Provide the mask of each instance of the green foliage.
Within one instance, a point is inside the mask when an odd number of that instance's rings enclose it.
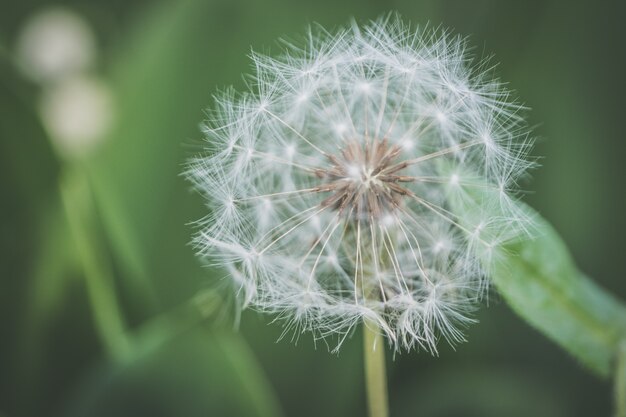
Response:
[[[267,384],[241,338],[229,332],[212,331],[196,328],[179,332],[176,338],[144,351],[137,359],[126,363],[109,363],[98,368],[89,380],[74,394],[75,398],[65,415],[72,416],[127,416],[148,415],[221,416],[276,417],[282,415]]]
[[[612,372],[612,367],[620,341],[626,336],[626,306],[597,285],[578,270],[565,245],[551,225],[528,206],[518,202],[519,207],[532,222],[530,237],[524,233],[517,236],[509,237],[505,243],[496,247],[493,251],[482,251],[482,261],[490,272],[490,279],[507,302],[517,314],[573,355],[597,374],[607,378]],[[500,207],[496,204],[489,204],[490,199],[499,198],[486,192],[474,195],[470,194],[454,199],[453,210],[463,224],[470,228],[476,213],[488,207]],[[503,214],[494,211],[490,216],[496,218]]]
[[[619,341],[626,336],[626,307],[588,278],[577,269],[564,244],[556,232],[545,220],[540,219],[537,226],[540,235],[531,240],[523,240],[507,245],[492,268],[492,279],[500,292],[515,311],[530,323],[579,359],[602,377],[610,374]]]

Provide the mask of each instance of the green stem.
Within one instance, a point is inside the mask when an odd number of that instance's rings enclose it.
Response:
[[[363,323],[365,379],[369,414],[370,417],[388,417],[389,413],[388,408],[387,385],[386,379],[385,360],[384,342],[377,325],[371,321]]]
[[[123,316],[120,311],[115,292],[112,274],[107,263],[103,261],[103,252],[98,245],[98,238],[93,222],[93,207],[91,207],[91,194],[88,181],[81,169],[69,169],[64,174],[60,182],[60,191],[64,208],[72,237],[75,243],[75,249],[82,264],[89,299],[97,331],[102,342],[109,355],[116,359],[123,360],[129,357],[130,351],[130,342],[127,336]]]
[[[626,338],[619,345],[616,357],[615,380],[615,390],[616,412],[616,417],[626,417]]]

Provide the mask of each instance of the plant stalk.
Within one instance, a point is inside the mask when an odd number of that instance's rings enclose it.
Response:
[[[375,323],[369,321],[363,323],[365,380],[369,417],[389,417],[386,373],[384,341],[378,327]]]
[[[114,288],[112,274],[106,263],[101,249],[98,245],[96,233],[92,224],[93,220],[90,216],[93,210],[90,206],[90,190],[88,182],[83,172],[78,169],[68,169],[60,183],[60,188],[63,205],[80,260],[81,260],[89,299],[97,332],[108,354],[115,359],[124,360],[129,356],[131,348],[127,335],[123,315],[120,310]]]

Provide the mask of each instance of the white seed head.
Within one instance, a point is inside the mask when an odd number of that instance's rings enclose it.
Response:
[[[244,304],[287,320],[287,330],[310,331],[319,338],[338,334],[340,343],[354,325],[364,319],[376,322],[395,349],[422,348],[436,353],[436,342],[442,337],[453,343],[465,340],[460,330],[473,319],[468,317],[485,286],[485,272],[477,258],[505,239],[506,231],[523,226],[510,196],[517,180],[531,164],[525,158],[530,145],[517,104],[510,101],[509,93],[467,56],[464,40],[439,30],[415,29],[403,24],[399,17],[391,16],[360,27],[356,25],[330,33],[319,27],[310,29],[301,44],[285,42],[283,54],[277,57],[252,54],[255,70],[248,93],[237,94],[229,90],[216,98],[216,105],[204,127],[207,151],[190,162],[187,175],[207,198],[211,214],[201,222],[195,242],[199,253],[227,270]],[[484,188],[499,191],[497,199],[484,204],[498,204],[502,219],[478,214],[462,221],[450,211],[450,200]]]
[[[96,58],[96,40],[92,28],[80,15],[68,9],[57,7],[42,10],[30,17],[20,31],[16,48],[16,55],[19,66],[23,73],[34,81],[46,84],[59,81],[88,69],[94,65]]]
[[[76,77],[70,77],[44,90],[40,103],[40,112],[43,123],[53,143],[62,155],[69,158],[79,158],[84,157],[95,151],[109,132],[115,121],[113,94],[109,86],[103,81],[93,77],[80,76]]]

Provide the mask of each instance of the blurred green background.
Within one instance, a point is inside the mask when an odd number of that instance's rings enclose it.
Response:
[[[208,0],[160,1],[84,0],[50,4],[42,0],[11,1],[0,4],[0,416],[329,416],[365,415],[360,334],[358,330],[336,356],[304,334],[296,344],[280,340],[281,326],[268,324],[273,319],[245,311],[236,332],[227,294],[211,290],[224,276],[200,265],[188,244],[193,228],[187,224],[205,214],[203,203],[179,174],[186,159],[198,150],[203,109],[211,105],[211,93],[227,85],[243,88],[241,73],[250,72],[249,49],[275,51],[278,36],[300,34],[308,23],[317,22],[329,27],[345,24],[351,16],[363,21],[395,9],[413,23],[440,25],[469,36],[476,56],[495,54],[498,73],[531,109],[530,122],[539,138],[535,153],[543,158],[524,198],[559,229],[582,270],[621,298],[626,300],[626,263],[624,259],[626,220],[624,114],[626,91],[626,9],[624,1],[548,1],[446,0],[366,1]],[[442,344],[439,358],[416,352],[389,358],[390,407],[393,416],[551,416],[610,416],[612,384],[589,374],[578,363],[514,315],[495,293],[477,314],[479,322],[467,331],[469,342],[454,349]]]

